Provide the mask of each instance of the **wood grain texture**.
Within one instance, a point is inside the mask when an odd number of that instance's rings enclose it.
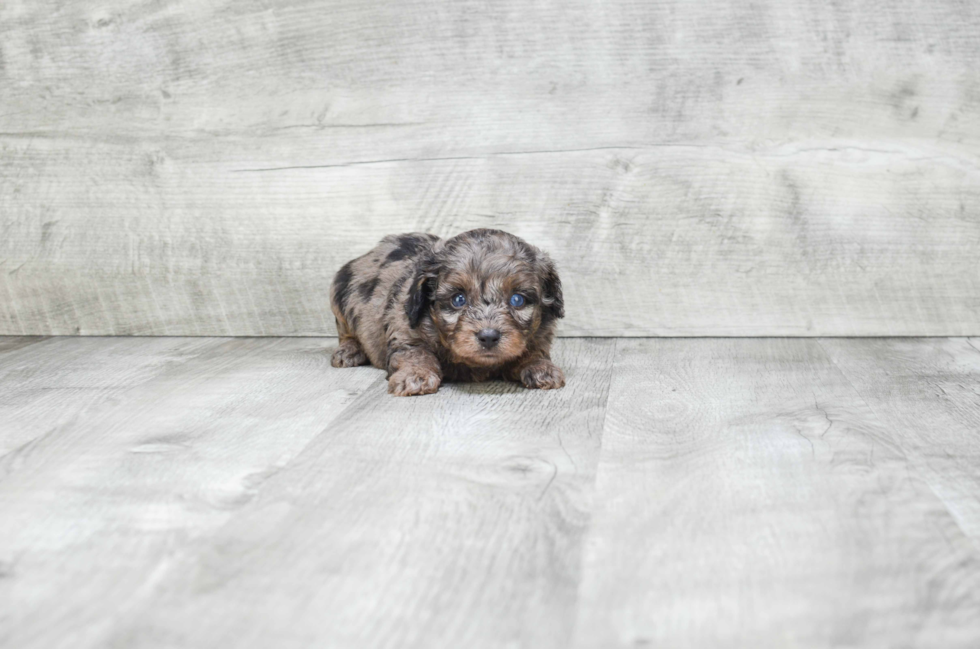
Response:
[[[58,339],[34,346],[30,364],[8,362],[0,355],[0,449],[8,452],[0,458],[0,647],[9,648],[102,647],[117,618],[146,600],[185,546],[214,531],[253,498],[260,484],[298,454],[362,390],[372,384],[383,390],[376,373],[359,369],[342,376],[331,371],[322,339],[82,339]],[[8,451],[10,439],[25,442]]]
[[[393,398],[379,385],[363,394],[289,466],[263,486],[261,495],[214,536],[170,569],[153,597],[120,624],[110,643],[132,647],[177,646],[305,647],[325,643],[332,647],[568,647],[575,613],[581,540],[587,525],[615,341],[563,341],[554,354],[569,382],[563,391],[536,391],[505,383],[444,385],[436,396]]]
[[[0,363],[9,357],[9,353],[44,340],[44,337],[28,336],[19,336],[17,337],[0,337]]]
[[[816,341],[759,340],[621,341],[608,403],[594,500],[596,504],[584,554],[576,647],[698,647],[975,646],[980,637],[980,555],[944,505],[913,468],[901,442],[854,391]]]
[[[444,386],[437,395],[399,400],[386,394],[383,372],[371,368],[335,369],[327,366],[332,339],[117,339],[72,337],[11,349],[21,338],[0,341],[0,648],[193,647],[644,647],[976,647],[980,639],[980,554],[976,492],[976,340],[558,340],[554,355],[569,377],[566,389],[544,393],[502,383]]]
[[[914,3],[735,3],[548,1],[366,3],[355,0],[215,0],[174,2],[7,0],[0,13],[0,334],[304,335],[334,333],[326,304],[330,275],[345,261],[394,231],[427,230],[443,236],[485,225],[507,229],[549,250],[562,267],[569,315],[561,331],[567,335],[964,335],[980,333],[980,147],[980,13],[972,2]]]
[[[0,482],[53,438],[59,438],[82,419],[115,403],[121,395],[154,379],[215,346],[214,340],[165,338],[132,340],[117,338],[55,339],[13,338],[0,341],[0,382],[5,387],[0,393]]]
[[[963,531],[980,547],[980,340],[963,338],[922,341],[898,340],[858,341],[850,340],[826,340],[821,343],[868,405],[890,429],[927,483],[952,512]]]

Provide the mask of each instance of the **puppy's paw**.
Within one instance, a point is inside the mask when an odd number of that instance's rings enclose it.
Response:
[[[436,393],[441,383],[441,378],[437,373],[425,368],[409,366],[398,370],[389,379],[388,392],[396,396],[409,396]]]
[[[333,353],[331,359],[331,366],[339,368],[354,367],[367,364],[368,360],[360,345],[354,340],[348,339],[341,342],[337,349]]]
[[[528,366],[521,371],[520,376],[522,384],[527,388],[534,389],[557,389],[565,386],[565,379],[562,370],[548,360],[542,360]]]

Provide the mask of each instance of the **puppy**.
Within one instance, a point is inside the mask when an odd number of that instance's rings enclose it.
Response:
[[[337,322],[339,344],[330,361],[334,367],[351,367],[369,363],[387,371],[389,393],[400,396],[436,393],[442,381],[482,381],[493,377],[521,382],[527,388],[552,389],[564,387],[564,373],[551,362],[549,354],[557,319],[564,317],[561,283],[552,260],[545,253],[515,236],[499,230],[477,229],[443,240],[431,234],[416,233],[387,236],[372,251],[345,264],[335,276],[331,292],[331,306]]]

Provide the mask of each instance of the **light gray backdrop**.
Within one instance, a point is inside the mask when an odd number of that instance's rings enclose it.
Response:
[[[355,0],[1,0],[0,5],[0,334],[333,334],[327,298],[332,272],[387,233],[422,229],[446,236],[475,227],[505,228],[549,250],[561,265],[569,314],[560,331],[567,335],[755,335],[980,334],[980,2],[962,1],[643,1],[425,0],[406,2]]]

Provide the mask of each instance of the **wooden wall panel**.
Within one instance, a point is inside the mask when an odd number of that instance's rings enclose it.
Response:
[[[569,312],[560,333],[571,335],[980,335],[980,58],[980,10],[971,3],[679,2],[413,2],[206,0],[73,2],[7,0],[0,8],[0,334],[316,335],[334,333],[326,297],[332,272],[387,233],[423,229],[447,236],[472,227],[506,228],[551,251],[562,269]]]

